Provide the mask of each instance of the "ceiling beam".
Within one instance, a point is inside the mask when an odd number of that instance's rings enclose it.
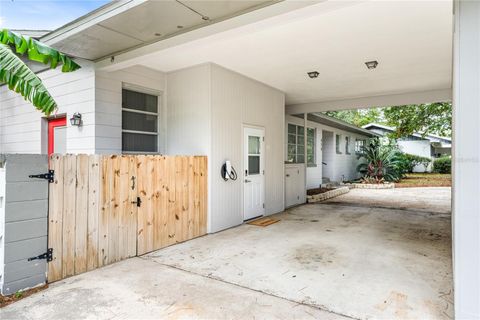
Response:
[[[319,112],[343,110],[376,107],[393,106],[411,104],[417,104],[433,102],[443,102],[452,100],[452,88],[448,88],[444,89],[425,91],[411,92],[399,94],[384,95],[346,99],[331,101],[325,101],[309,103],[286,105],[286,114],[295,114]]]

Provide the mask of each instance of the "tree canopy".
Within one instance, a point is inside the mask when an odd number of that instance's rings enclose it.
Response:
[[[392,106],[380,108],[379,107],[364,109],[333,111],[326,112],[326,114],[335,118],[342,120],[360,127],[369,123],[377,123],[382,124],[396,128],[396,131],[392,135],[393,138],[398,138],[405,137],[417,132],[423,135],[432,134],[436,134],[442,136],[450,137],[452,132],[452,106],[450,102],[437,102],[425,104],[413,105]]]

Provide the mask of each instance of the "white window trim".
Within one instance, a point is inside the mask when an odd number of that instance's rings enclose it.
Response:
[[[313,129],[314,131],[314,151],[313,149],[314,163],[309,164],[307,158],[306,160],[305,158],[303,163],[295,162],[288,162],[287,160],[287,163],[298,164],[306,164],[308,168],[309,167],[315,167],[317,166],[316,162],[317,158],[316,152],[317,148],[317,127],[307,126],[307,129]],[[289,134],[291,134],[288,130],[288,125],[292,125],[298,127],[304,127],[303,125],[291,122],[287,122],[286,131],[286,157],[288,161],[288,145],[289,147],[288,138]],[[297,131],[296,130],[295,136],[297,137],[298,136]],[[307,140],[308,138],[308,132],[307,134]],[[294,145],[298,145],[297,143]]]
[[[351,149],[350,151],[351,143],[351,137],[349,136],[345,136],[345,154],[347,155],[351,155]]]
[[[157,96],[157,112],[152,112],[134,109],[123,107],[123,97],[122,100],[122,104],[121,113],[123,118],[123,111],[155,116],[157,117],[157,132],[143,131],[131,130],[123,129],[123,124],[121,129],[122,137],[122,154],[149,154],[153,155],[157,154],[161,154],[160,147],[160,133],[162,121],[161,119],[162,111],[162,93],[159,91],[125,83],[122,83],[122,90],[127,90],[145,94]],[[144,134],[149,135],[153,135],[157,136],[157,152],[138,151],[130,150],[123,150],[123,133]]]
[[[335,133],[335,144],[336,154],[344,154],[341,151],[341,141],[342,135],[337,133]]]

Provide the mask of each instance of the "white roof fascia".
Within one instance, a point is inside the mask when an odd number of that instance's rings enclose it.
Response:
[[[338,127],[343,127],[339,129],[341,129],[353,132],[359,132],[369,136],[376,136],[380,137],[381,135],[379,134],[363,128],[358,127],[349,123],[329,116],[324,114],[318,113],[312,113],[312,115],[316,117],[326,119],[324,120],[330,121],[338,125]],[[316,122],[314,120],[310,120],[308,121],[312,121]]]
[[[370,123],[361,127],[365,129],[366,129],[370,127],[375,127],[391,131],[395,131],[395,128],[380,124],[374,123]],[[423,136],[419,133],[416,132],[411,135],[422,138],[429,137],[447,140],[451,142],[451,138],[447,137],[440,136],[433,134],[428,134],[424,136],[426,137]]]
[[[120,0],[111,2],[79,18],[41,37],[40,40],[48,45],[52,45],[86,29],[103,21],[130,9],[143,3],[149,0]]]

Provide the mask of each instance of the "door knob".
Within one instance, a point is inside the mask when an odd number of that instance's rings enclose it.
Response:
[[[251,182],[251,180],[245,179],[244,182],[247,183]]]

